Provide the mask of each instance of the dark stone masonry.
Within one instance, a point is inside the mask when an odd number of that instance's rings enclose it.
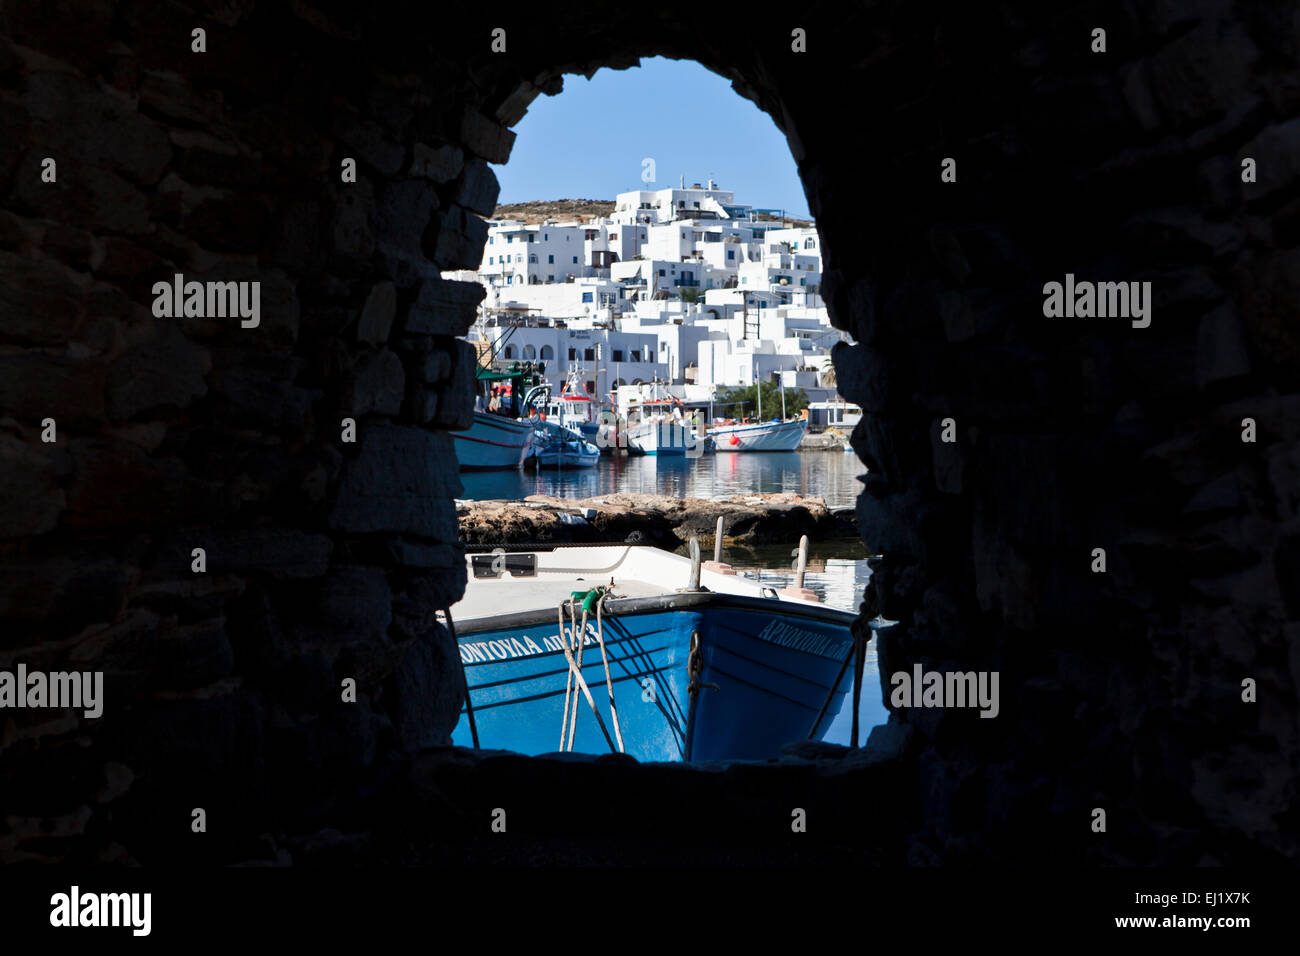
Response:
[[[169,0],[3,0],[0,28],[0,666],[105,671],[104,716],[31,709],[0,711],[0,860],[244,862],[647,860],[1110,864],[1295,863],[1300,840],[1300,7],[1261,2],[808,2],[717,26],[692,5],[579,4],[567,15],[523,18],[495,5]],[[898,711],[863,751],[808,746],[769,766],[639,767],[624,759],[536,760],[447,749],[461,703],[455,645],[436,617],[465,587],[455,501],[461,492],[449,431],[469,424],[474,357],[464,335],[482,292],[439,273],[478,265],[515,125],[538,95],[559,93],[565,78],[655,55],[694,59],[728,78],[785,132],[824,243],[830,315],[855,340],[834,353],[842,392],[868,412],[851,441],[870,471],[857,510],[863,539],[886,556],[865,603],[901,623],[880,644],[881,669],[999,669],[1003,699],[997,720],[938,710]],[[1044,317],[1043,285],[1065,278],[1153,284],[1152,323]],[[260,320],[154,316],[152,287],[178,274],[197,282],[260,281]],[[508,841],[486,833],[491,807],[516,807]],[[789,806],[808,808],[807,841],[791,838]],[[792,29],[807,30],[807,53],[791,52]],[[202,807],[208,833],[191,832],[191,811]]]

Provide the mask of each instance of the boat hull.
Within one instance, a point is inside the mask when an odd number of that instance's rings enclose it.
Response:
[[[747,425],[719,426],[710,428],[708,434],[712,437],[717,452],[796,451],[807,432],[807,422],[802,420],[783,422],[761,423]]]
[[[675,422],[644,422],[627,428],[626,433],[628,450],[633,453],[655,456],[674,456],[681,457],[693,454],[697,439],[690,432],[685,425]]]
[[[520,468],[532,445],[534,426],[531,422],[521,421],[490,413],[475,412],[472,427],[466,431],[451,433],[461,471],[507,470]]]
[[[608,601],[602,627],[625,751],[643,761],[763,759],[779,755],[782,745],[807,738],[852,646],[851,614],[822,608],[810,610],[771,600],[702,591]],[[524,612],[481,621],[458,635],[481,745],[533,755],[559,751],[568,666],[560,644],[555,613]],[[594,614],[589,617],[581,670],[612,738],[614,731]],[[580,701],[573,750],[592,754],[611,750],[584,697]],[[819,740],[841,708],[851,679],[847,668],[813,736]],[[695,695],[690,693],[689,659],[693,635],[698,635],[702,667]],[[455,744],[471,744],[469,724],[463,715],[452,736]]]
[[[562,451],[540,451],[533,457],[539,468],[555,467],[566,468],[572,468],[595,467],[600,457],[598,451],[589,453],[564,450]]]

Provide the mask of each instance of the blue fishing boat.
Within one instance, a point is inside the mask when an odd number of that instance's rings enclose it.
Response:
[[[528,460],[539,468],[560,468],[595,467],[600,457],[600,449],[573,430],[548,420],[538,423],[531,453]]]
[[[469,555],[467,594],[451,611],[481,746],[532,754],[574,750],[584,752],[624,751],[643,761],[765,759],[793,741],[821,738],[841,708],[852,678],[846,665],[854,649],[852,614],[826,607],[801,590],[777,591],[718,566],[646,546],[558,547],[549,551]],[[469,746],[473,736],[464,714],[453,735],[454,743]]]

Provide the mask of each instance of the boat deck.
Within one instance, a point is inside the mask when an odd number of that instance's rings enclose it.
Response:
[[[512,612],[556,608],[574,592],[609,584],[611,575],[556,575],[534,577],[471,578],[464,599],[453,608],[457,620],[472,620]],[[614,574],[614,597],[649,597],[672,590],[663,586]]]
[[[689,585],[690,558],[646,546],[612,545],[576,545],[532,552],[522,551],[506,555],[507,559],[525,557],[535,564],[531,573],[475,576],[473,561],[485,555],[467,555],[468,580],[464,598],[452,609],[457,621],[469,622],[519,613],[555,609],[575,591],[583,591],[613,582],[615,598],[644,598],[675,593]],[[716,594],[767,600],[779,597],[775,590],[743,575],[722,573],[703,567],[700,578],[701,587]],[[784,606],[801,605],[821,613],[832,613],[819,602],[781,593],[779,600]]]

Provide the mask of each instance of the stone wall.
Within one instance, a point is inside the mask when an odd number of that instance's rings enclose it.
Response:
[[[784,17],[743,18],[714,30],[683,8],[592,4],[548,23],[492,11],[310,1],[237,3],[5,0],[0,16],[0,666],[106,671],[105,716],[6,710],[0,740],[0,859],[288,860],[403,855],[401,822],[419,819],[443,839],[495,788],[618,786],[632,772],[645,801],[699,789],[679,773],[603,762],[570,777],[547,761],[479,762],[443,751],[461,703],[452,641],[434,613],[459,597],[464,574],[452,500],[460,491],[448,430],[468,425],[473,354],[460,342],[482,293],[439,272],[478,266],[512,130],[536,95],[559,93],[564,77],[659,54],[695,59],[731,79],[785,132],[822,234],[832,318],[855,338],[834,355],[843,392],[868,412],[852,441],[870,471],[858,510],[865,540],[888,556],[865,602],[901,622],[880,645],[882,674],[922,666],[1000,671],[1001,715],[900,709],[862,757],[806,762],[832,812],[889,812],[888,828],[853,827],[857,858],[877,862],[991,859],[1158,863],[1294,860],[1300,693],[1300,407],[1296,293],[1300,264],[1300,19],[1284,5],[1241,3],[1003,3],[992,11],[932,2],[806,3]],[[1064,278],[1153,282],[1152,324],[1044,318],[1043,284]],[[154,317],[152,288],[177,273],[197,281],[261,281],[262,321]],[[792,791],[781,767],[717,776],[719,793],[741,794],[730,839]],[[614,832],[626,815],[606,810],[585,821],[590,833]],[[207,810],[211,840],[191,834],[192,808]],[[1093,28],[1107,29],[1107,52],[1091,52]],[[807,30],[807,53],[791,51],[792,29]],[[1241,182],[1243,158],[1257,160],[1257,182]],[[1092,831],[1093,808],[1107,810],[1107,832]],[[956,182],[940,179],[943,158],[956,159]],[[1257,422],[1256,442],[1242,442],[1242,418]],[[1257,682],[1258,702],[1242,702],[1244,678]]]

